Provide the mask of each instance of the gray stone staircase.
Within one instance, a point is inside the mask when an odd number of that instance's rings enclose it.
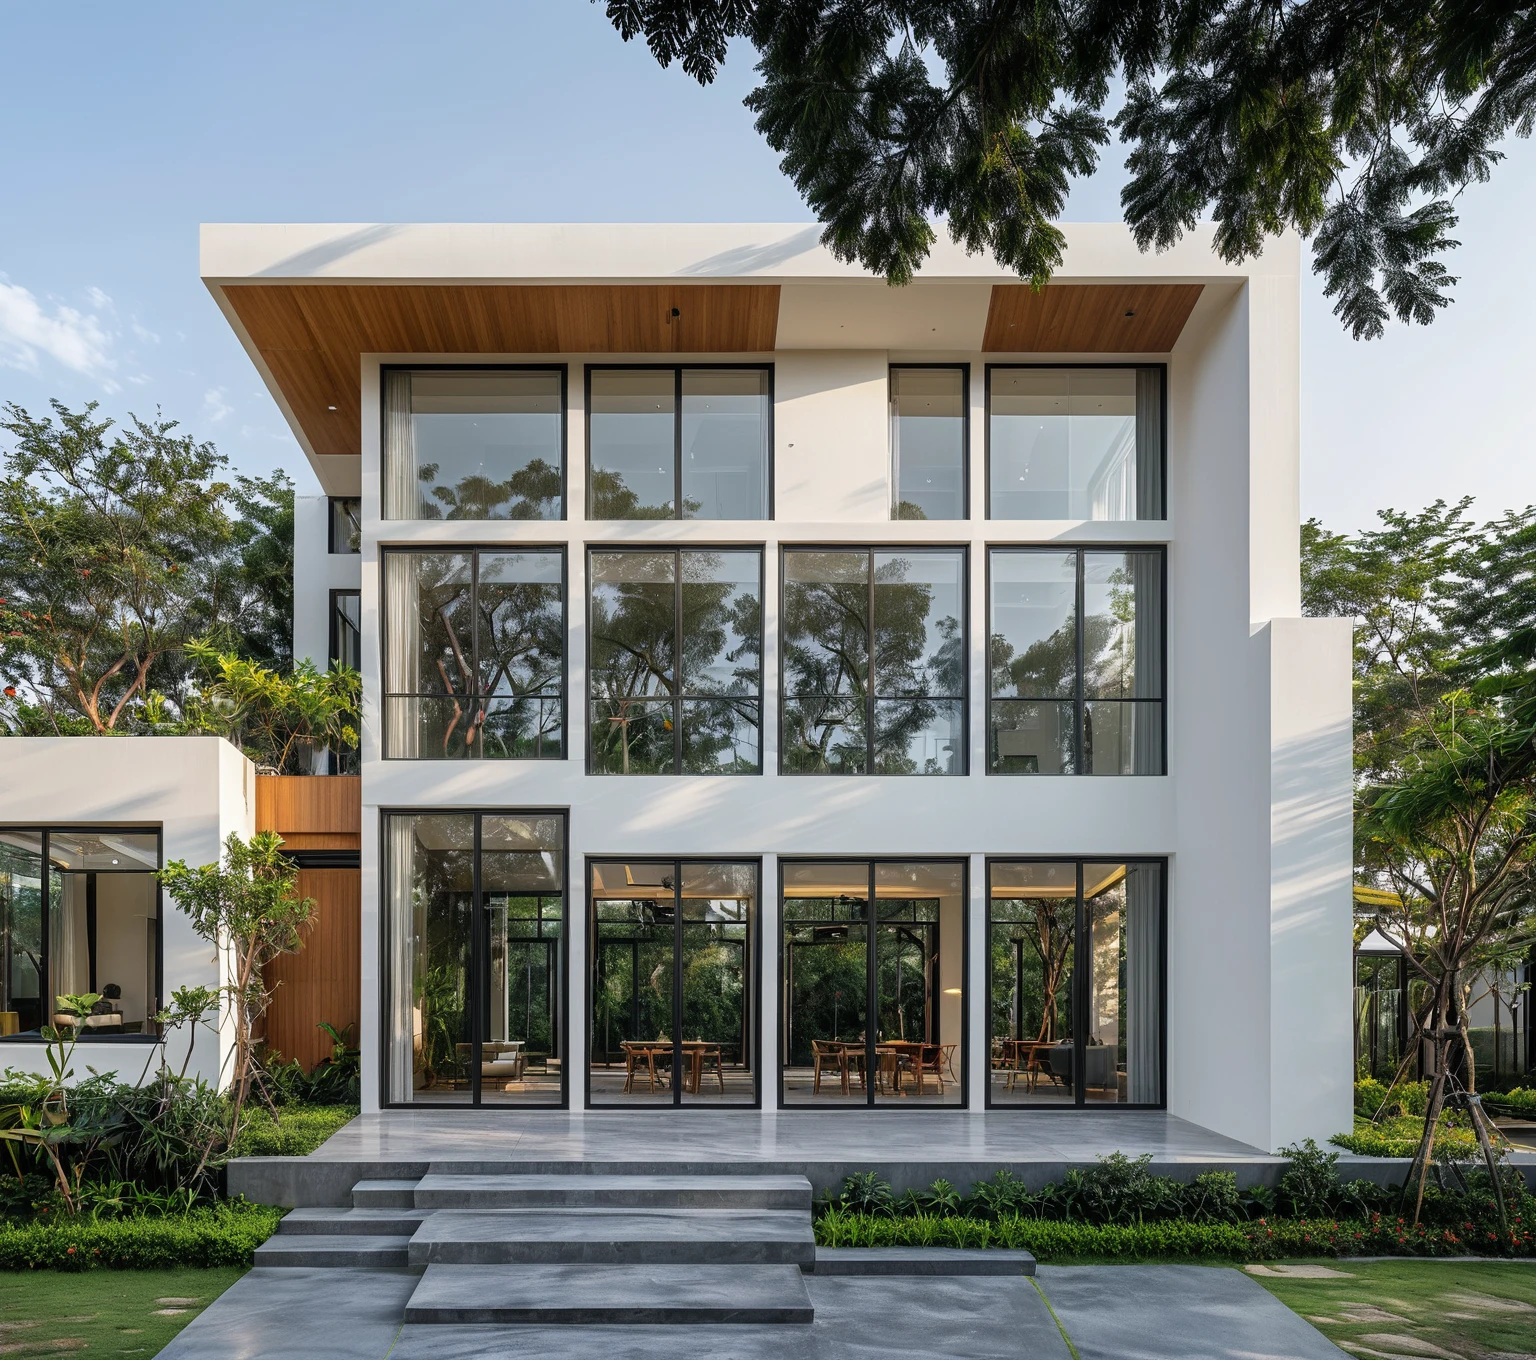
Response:
[[[1034,1268],[1027,1253],[926,1250],[817,1251],[812,1228],[810,1183],[804,1176],[635,1174],[476,1174],[433,1171],[415,1180],[360,1180],[353,1186],[351,1207],[294,1208],[281,1220],[276,1235],[256,1251],[256,1265],[307,1268],[371,1266],[416,1268],[422,1275],[406,1307],[405,1322],[424,1324],[811,1323],[814,1313],[803,1275],[817,1271],[838,1275],[1029,1274]]]

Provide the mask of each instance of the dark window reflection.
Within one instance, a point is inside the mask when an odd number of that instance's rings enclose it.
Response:
[[[785,551],[782,619],[784,683],[782,766],[789,773],[957,774],[965,771],[964,704],[966,680],[966,633],[964,621],[965,551],[957,549],[864,550],[798,549]]]

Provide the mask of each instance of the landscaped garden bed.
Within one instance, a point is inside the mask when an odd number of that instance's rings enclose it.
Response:
[[[1034,1191],[1005,1171],[975,1184],[965,1197],[944,1180],[897,1198],[872,1172],[848,1178],[841,1192],[821,1199],[815,1211],[817,1244],[832,1247],[924,1246],[1025,1249],[1047,1262],[1098,1260],[1191,1260],[1260,1261],[1299,1256],[1536,1256],[1536,1201],[1516,1173],[1504,1172],[1505,1220],[1501,1223],[1491,1180],[1478,1172],[1466,1175],[1466,1190],[1428,1185],[1418,1223],[1403,1206],[1401,1189],[1339,1179],[1336,1154],[1325,1154],[1311,1143],[1286,1150],[1292,1160],[1276,1188],[1239,1189],[1233,1172],[1207,1171],[1187,1183],[1149,1173],[1150,1155],[1132,1161],[1119,1153]]]

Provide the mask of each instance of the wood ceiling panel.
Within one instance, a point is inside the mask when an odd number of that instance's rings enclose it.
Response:
[[[1160,353],[1172,350],[1202,291],[1202,284],[1050,284],[1038,292],[1028,285],[993,285],[982,348],[991,352],[1086,353]]]
[[[771,351],[776,340],[779,300],[778,285],[667,284],[663,285],[241,285],[225,285],[224,294],[266,363],[316,454],[358,454],[361,446],[359,357],[364,353],[553,353],[724,354]]]

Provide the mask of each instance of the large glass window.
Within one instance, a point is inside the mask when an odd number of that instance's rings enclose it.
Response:
[[[968,411],[968,366],[893,366],[890,371],[892,482],[892,518],[896,520],[967,519]]]
[[[1163,1100],[1164,988],[1163,864],[1159,861],[1067,861],[996,861],[989,865],[988,928],[989,1105],[1160,1105]]]
[[[387,758],[448,759],[477,758],[559,759],[565,755],[565,579],[563,550],[467,549],[455,550],[391,550],[384,552],[384,753]]]
[[[556,520],[564,518],[565,368],[540,368],[385,370],[385,413],[383,515],[385,519],[467,520]]]
[[[756,1104],[758,1097],[756,1070],[757,909],[759,869],[757,862],[591,861],[589,946],[590,1006],[589,1099],[595,1104]]]
[[[988,366],[988,517],[994,519],[1083,520],[1143,520],[1164,518],[1163,398],[1165,370],[1161,366],[1080,368]]]
[[[963,774],[966,769],[965,708],[966,678],[966,554],[964,549],[795,549],[783,553],[781,766],[786,774]]]
[[[769,519],[769,470],[771,458],[771,369],[765,367],[637,368],[593,367],[588,369],[588,517],[594,519]]]
[[[0,829],[0,1035],[39,1038],[42,1025],[79,1030],[84,1041],[152,1040],[159,1035],[161,934],[160,891],[153,872],[160,867],[160,836],[156,830],[88,829]],[[59,998],[87,994],[99,996],[89,1011],[78,1012],[60,1005]]]
[[[782,915],[781,1086],[784,1105],[964,1105],[964,1014],[966,902],[966,865],[955,861],[781,862]]]
[[[589,766],[594,774],[747,774],[760,772],[762,554],[760,549],[594,550],[590,553]]]
[[[1164,774],[1164,708],[1163,550],[1159,548],[1064,551],[1058,548],[991,549],[989,563],[990,629],[989,771],[1004,774]]]
[[[328,551],[332,554],[360,554],[361,526],[361,499],[356,497],[330,497],[328,501],[329,510]]]
[[[564,1102],[565,826],[562,814],[538,812],[389,813],[385,820],[385,894],[387,935],[388,1099],[394,1103],[558,1105]]]

